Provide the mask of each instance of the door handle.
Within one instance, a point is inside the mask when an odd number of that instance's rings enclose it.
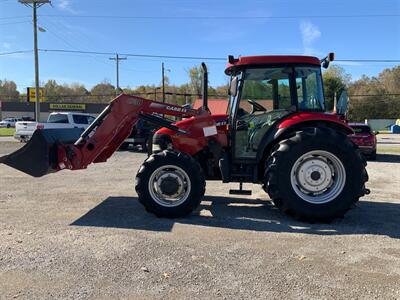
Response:
[[[236,130],[240,131],[247,130],[248,126],[246,122],[242,120],[238,120],[236,123]]]

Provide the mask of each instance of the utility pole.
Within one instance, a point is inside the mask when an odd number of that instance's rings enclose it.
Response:
[[[168,69],[165,69],[164,63],[162,63],[162,100],[164,103],[166,99],[165,98],[166,94],[165,93],[165,71],[169,72],[172,70]]]
[[[117,95],[120,91],[119,80],[119,61],[122,60],[127,60],[127,58],[125,57],[119,57],[119,55],[120,54],[116,53],[115,57],[111,58],[108,59],[113,60],[117,61],[116,62],[116,93]]]
[[[34,47],[34,54],[35,76],[35,92],[36,96],[35,103],[35,118],[38,123],[40,120],[40,99],[39,76],[39,60],[38,53],[37,30],[37,8],[45,4],[50,3],[50,1],[48,0],[19,0],[20,3],[24,4],[33,8],[33,13]]]
[[[164,64],[162,61],[162,99],[165,104],[165,81],[164,68]]]

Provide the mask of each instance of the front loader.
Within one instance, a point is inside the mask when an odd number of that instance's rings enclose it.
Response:
[[[228,114],[212,115],[207,106],[207,69],[203,63],[203,106],[197,110],[123,94],[114,99],[84,132],[75,129],[51,130],[36,130],[28,144],[10,155],[0,158],[1,162],[33,176],[38,177],[65,169],[74,170],[87,168],[90,163],[105,162],[119,147],[130,133],[133,125],[141,118],[163,128],[154,133],[149,155],[140,168],[136,176],[135,186],[139,200],[148,211],[160,217],[176,218],[190,214],[199,204],[205,192],[206,180],[219,180],[239,183],[239,190],[230,190],[230,194],[251,194],[242,188],[243,182],[261,184],[276,206],[282,211],[296,218],[311,222],[320,221],[325,222],[344,215],[363,195],[370,192],[364,187],[367,180],[366,163],[356,146],[346,136],[353,131],[338,115],[325,112],[321,66],[327,67],[333,59],[333,53],[322,59],[306,56],[249,56],[236,59],[231,56],[225,72],[230,78]],[[159,115],[182,116],[182,121],[172,122]]]

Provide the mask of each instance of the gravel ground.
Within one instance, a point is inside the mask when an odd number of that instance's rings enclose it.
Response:
[[[205,298],[344,299],[369,299],[373,298],[400,299],[400,155],[378,155],[378,162],[370,162],[368,166],[371,194],[363,198],[361,202],[342,219],[327,225],[297,222],[279,213],[271,204],[266,194],[258,186],[244,185],[254,191],[252,197],[230,197],[227,190],[237,185],[224,185],[218,182],[207,182],[206,196],[199,209],[190,217],[174,220],[159,219],[145,212],[138,202],[134,190],[134,176],[145,155],[131,152],[118,152],[106,163],[93,165],[87,170],[73,172],[65,171],[36,179],[0,164],[0,299],[65,298],[77,299],[92,298],[149,298],[184,299]],[[1,142],[0,155],[13,151],[20,143]]]

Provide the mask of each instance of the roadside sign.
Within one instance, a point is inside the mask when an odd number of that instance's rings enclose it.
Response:
[[[28,87],[27,90],[27,98],[28,102],[36,102],[36,89],[33,87]],[[44,88],[39,88],[39,98],[40,102],[45,102]]]
[[[83,111],[86,109],[86,105],[84,104],[66,103],[51,103],[50,102],[49,107],[51,110],[74,110]]]

